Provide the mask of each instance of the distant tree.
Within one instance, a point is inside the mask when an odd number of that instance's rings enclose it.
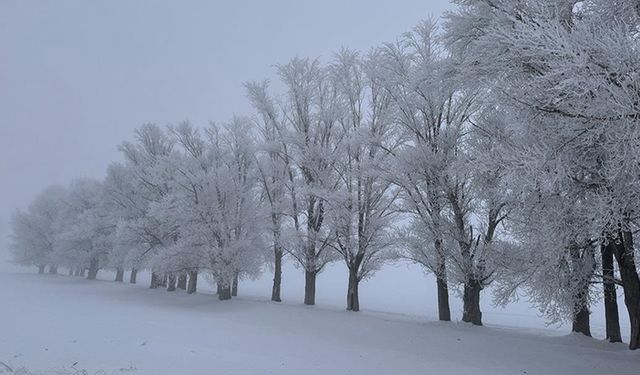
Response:
[[[39,273],[44,273],[46,264],[56,265],[53,255],[57,240],[56,233],[56,226],[62,207],[64,198],[67,192],[62,186],[50,186],[41,192],[34,200],[26,211],[16,211],[11,219],[10,247],[14,262],[23,265],[36,265],[39,269]]]
[[[95,279],[99,270],[107,265],[108,255],[112,248],[116,225],[107,214],[108,210],[105,205],[104,192],[101,182],[91,179],[80,179],[72,182],[63,201],[63,207],[56,225],[57,239],[54,251],[54,257],[59,264],[82,267],[88,270],[87,279]]]
[[[137,272],[144,265],[137,259],[132,259],[131,254],[137,254],[141,251],[133,250],[136,246],[140,246],[138,237],[128,237],[132,234],[127,230],[129,223],[145,215],[147,208],[147,202],[137,189],[135,176],[132,168],[120,163],[113,163],[108,168],[104,183],[105,198],[110,204],[111,209],[109,213],[112,221],[116,226],[113,248],[109,253],[108,264],[118,270],[123,270],[127,268],[131,269],[129,283],[137,283]]]

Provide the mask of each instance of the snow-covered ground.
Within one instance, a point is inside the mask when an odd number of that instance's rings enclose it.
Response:
[[[191,296],[181,293],[147,289],[144,278],[139,285],[120,284],[105,280],[89,281],[75,277],[35,274],[33,269],[5,268],[0,273],[0,361],[12,368],[27,367],[34,372],[59,368],[87,369],[88,373],[181,374],[529,374],[640,374],[640,353],[627,350],[626,346],[569,334],[566,327],[545,327],[543,320],[524,304],[502,311],[485,305],[486,327],[475,327],[460,323],[440,323],[433,320],[434,310],[430,300],[431,281],[410,268],[392,268],[363,286],[362,297],[363,313],[350,313],[343,310],[341,294],[337,293],[342,287],[335,276],[342,271],[336,266],[319,282],[319,306],[307,307],[300,304],[301,288],[298,272],[289,268],[285,274],[284,304],[268,302],[268,274],[260,280],[241,283],[240,299],[222,302],[205,293]],[[594,334],[601,336],[600,314],[594,314]],[[459,319],[459,306],[454,304],[454,316]],[[384,277],[384,273],[396,272],[396,278]],[[0,363],[0,373],[7,369]],[[104,279],[113,275],[102,273]]]

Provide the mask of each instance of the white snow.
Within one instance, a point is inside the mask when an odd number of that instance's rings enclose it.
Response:
[[[24,366],[35,372],[75,365],[75,369],[86,369],[90,375],[101,370],[108,374],[132,373],[137,374],[422,374],[640,374],[640,353],[629,351],[626,346],[569,334],[565,328],[531,328],[539,324],[534,313],[515,315],[487,312],[487,327],[475,327],[460,323],[439,323],[429,317],[367,311],[367,304],[384,307],[379,297],[377,305],[367,298],[374,291],[364,288],[363,295],[364,312],[351,313],[324,301],[330,299],[320,293],[320,306],[305,307],[285,289],[286,304],[268,302],[264,297],[245,297],[223,302],[208,294],[189,295],[148,289],[144,277],[138,285],[120,284],[104,280],[94,281],[59,275],[37,275],[30,269],[0,271],[0,361],[13,368]],[[255,294],[267,284],[258,282],[240,284],[240,295]],[[508,323],[522,322],[521,328],[500,323],[501,316],[509,318]],[[417,286],[411,285],[409,290],[420,290]],[[433,288],[425,281],[425,289]]]

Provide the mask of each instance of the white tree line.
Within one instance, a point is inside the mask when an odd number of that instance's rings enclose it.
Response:
[[[358,286],[385,263],[401,259],[418,263],[437,278],[439,319],[450,320],[449,289],[462,289],[463,321],[481,325],[480,292],[492,283],[495,302],[506,305],[522,289],[551,322],[572,321],[574,331],[590,335],[589,306],[604,297],[608,340],[621,341],[615,287],[623,289],[631,326],[630,349],[640,347],[640,287],[633,236],[637,233],[640,198],[640,58],[639,49],[640,1],[510,0],[456,0],[457,8],[446,14],[442,28],[434,18],[425,21],[395,41],[363,53],[343,48],[326,64],[317,59],[296,58],[276,68],[283,91],[274,93],[267,81],[244,85],[255,114],[202,128],[186,123],[164,128],[149,123],[136,129],[134,139],[119,146],[125,161],[110,165],[104,180],[78,179],[67,187],[53,186],[42,192],[27,210],[16,212],[12,219],[12,249],[16,262],[56,272],[59,265],[93,280],[99,269],[116,269],[116,280],[121,282],[127,269],[133,284],[140,269],[152,271],[151,287],[196,292],[198,274],[207,273],[217,282],[219,299],[230,299],[237,291],[238,279],[257,276],[270,264],[274,273],[271,300],[280,301],[282,262],[287,255],[305,272],[305,304],[315,305],[316,277],[329,262],[342,261],[348,269],[347,310],[359,311]]]

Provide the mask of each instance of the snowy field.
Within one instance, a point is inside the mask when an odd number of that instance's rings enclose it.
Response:
[[[363,286],[363,313],[344,312],[338,301],[337,286],[319,282],[319,307],[304,307],[299,301],[299,296],[291,286],[284,290],[287,303],[272,303],[264,299],[268,278],[240,284],[240,298],[223,302],[206,293],[190,296],[180,292],[173,293],[147,289],[144,277],[138,285],[118,284],[104,279],[113,276],[105,272],[99,281],[56,275],[37,275],[31,270],[6,267],[0,273],[0,302],[0,362],[0,373],[26,366],[34,373],[54,373],[61,368],[86,369],[88,374],[484,374],[640,374],[640,353],[628,351],[626,346],[569,334],[566,327],[544,327],[543,320],[521,305],[502,311],[485,307],[486,327],[476,327],[456,322],[447,324],[435,322],[426,306],[420,317],[420,304],[428,302],[423,298],[409,299],[409,293],[422,289],[417,286],[384,283],[384,278],[375,278]],[[410,268],[383,270],[405,276],[403,282],[430,281]],[[389,293],[385,288],[398,290],[385,303],[379,298],[373,299],[377,286],[382,295]],[[288,268],[287,283],[301,285],[296,271]],[[404,302],[396,304],[409,313],[404,315],[389,307],[404,297]],[[601,335],[600,325],[593,324],[595,336]],[[459,319],[458,307],[454,304],[454,318]],[[339,272],[340,268],[334,267],[327,272]],[[383,308],[389,312],[374,311]]]

